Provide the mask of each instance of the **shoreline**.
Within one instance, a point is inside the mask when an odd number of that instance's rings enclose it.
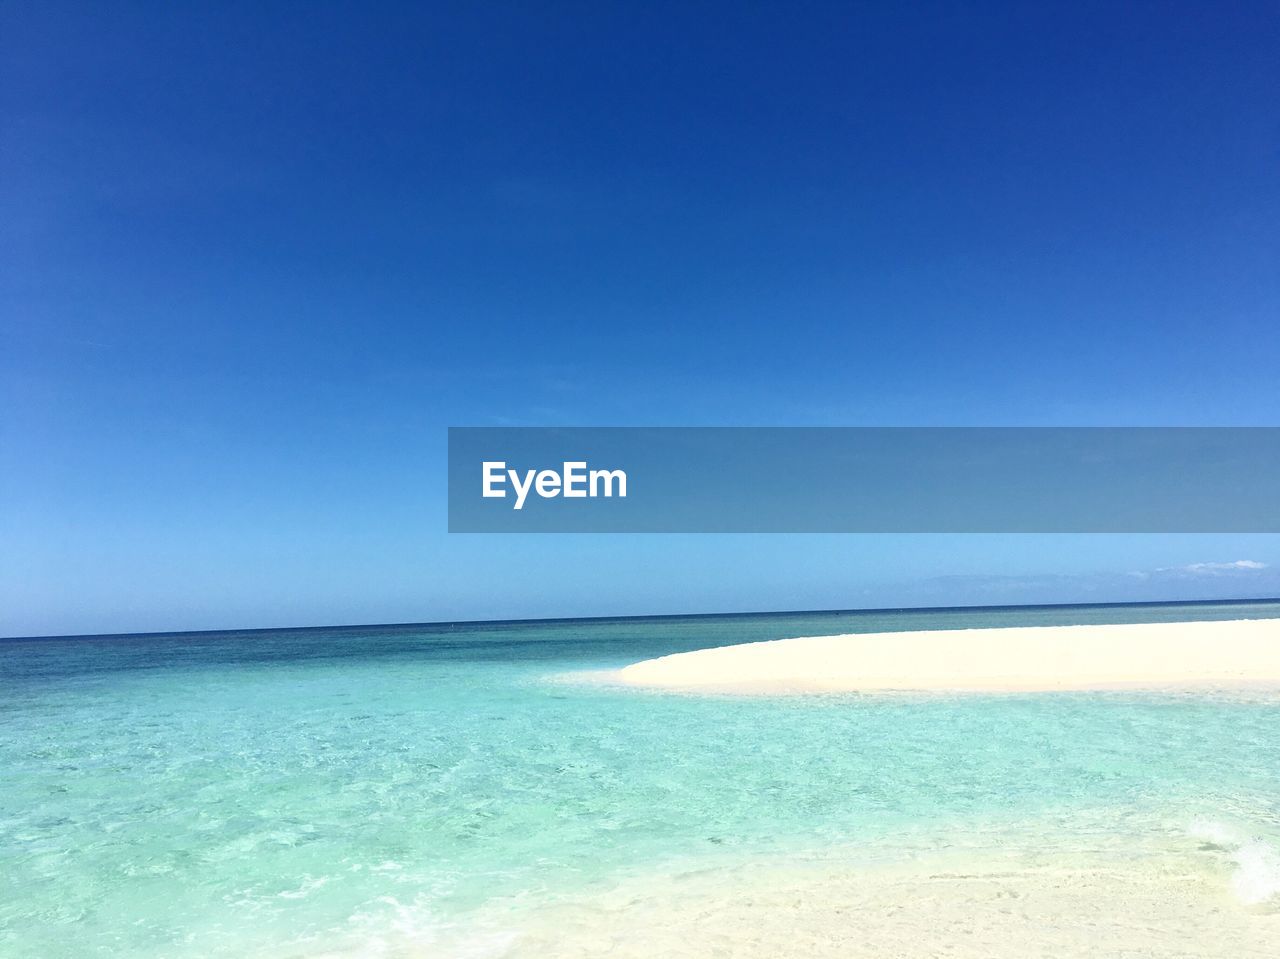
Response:
[[[612,679],[626,686],[654,689],[761,694],[820,692],[1072,692],[1135,689],[1241,689],[1280,686],[1280,622],[1279,618],[1144,624],[1013,627],[833,635],[774,640],[710,648],[642,661],[617,670]]]

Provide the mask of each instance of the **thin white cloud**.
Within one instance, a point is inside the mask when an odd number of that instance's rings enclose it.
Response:
[[[1268,568],[1268,563],[1243,559],[1229,562],[1200,562],[1177,567],[1164,567],[1156,569],[1155,573],[1171,573],[1197,575],[1214,575],[1242,571],[1254,571]]]

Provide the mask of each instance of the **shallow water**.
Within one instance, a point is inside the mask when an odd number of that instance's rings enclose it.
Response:
[[[16,957],[417,955],[588,955],[605,939],[620,954],[645,955],[645,931],[709,929],[705,942],[688,931],[680,938],[690,956],[728,948],[741,917],[720,925],[690,917],[734,916],[727,904],[756,901],[757,941],[837,942],[800,902],[842,899],[882,918],[903,898],[951,909],[966,893],[922,896],[920,882],[945,891],[958,873],[973,874],[975,903],[1001,890],[1041,889],[1045,876],[1075,875],[1063,897],[1040,892],[1037,908],[1075,915],[1085,899],[1141,929],[1161,920],[1141,903],[1200,902],[1173,910],[1204,942],[1176,955],[1211,955],[1226,942],[1245,952],[1280,909],[1280,703],[1270,696],[1202,697],[1152,693],[752,698],[659,694],[561,681],[564,673],[611,668],[678,650],[797,635],[1017,625],[1280,617],[1280,603],[670,618],[0,641],[0,954]],[[908,936],[912,925],[902,916],[863,941]],[[1000,909],[989,935],[1015,944]]]

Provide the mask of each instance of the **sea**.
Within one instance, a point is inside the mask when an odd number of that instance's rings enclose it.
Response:
[[[986,627],[1280,618],[1280,602],[882,610],[464,623],[0,640],[0,955],[9,959],[668,956],[1280,956],[1280,698],[1270,694],[1150,692],[736,696],[644,691],[609,684],[609,672],[639,660],[699,648],[799,636]]]

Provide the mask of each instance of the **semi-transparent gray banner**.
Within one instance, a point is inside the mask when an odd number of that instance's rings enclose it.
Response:
[[[715,427],[601,428],[454,428],[449,429],[449,528],[451,532],[628,533],[682,532],[911,533],[1041,532],[1045,533],[1280,532],[1280,428],[737,428]]]

